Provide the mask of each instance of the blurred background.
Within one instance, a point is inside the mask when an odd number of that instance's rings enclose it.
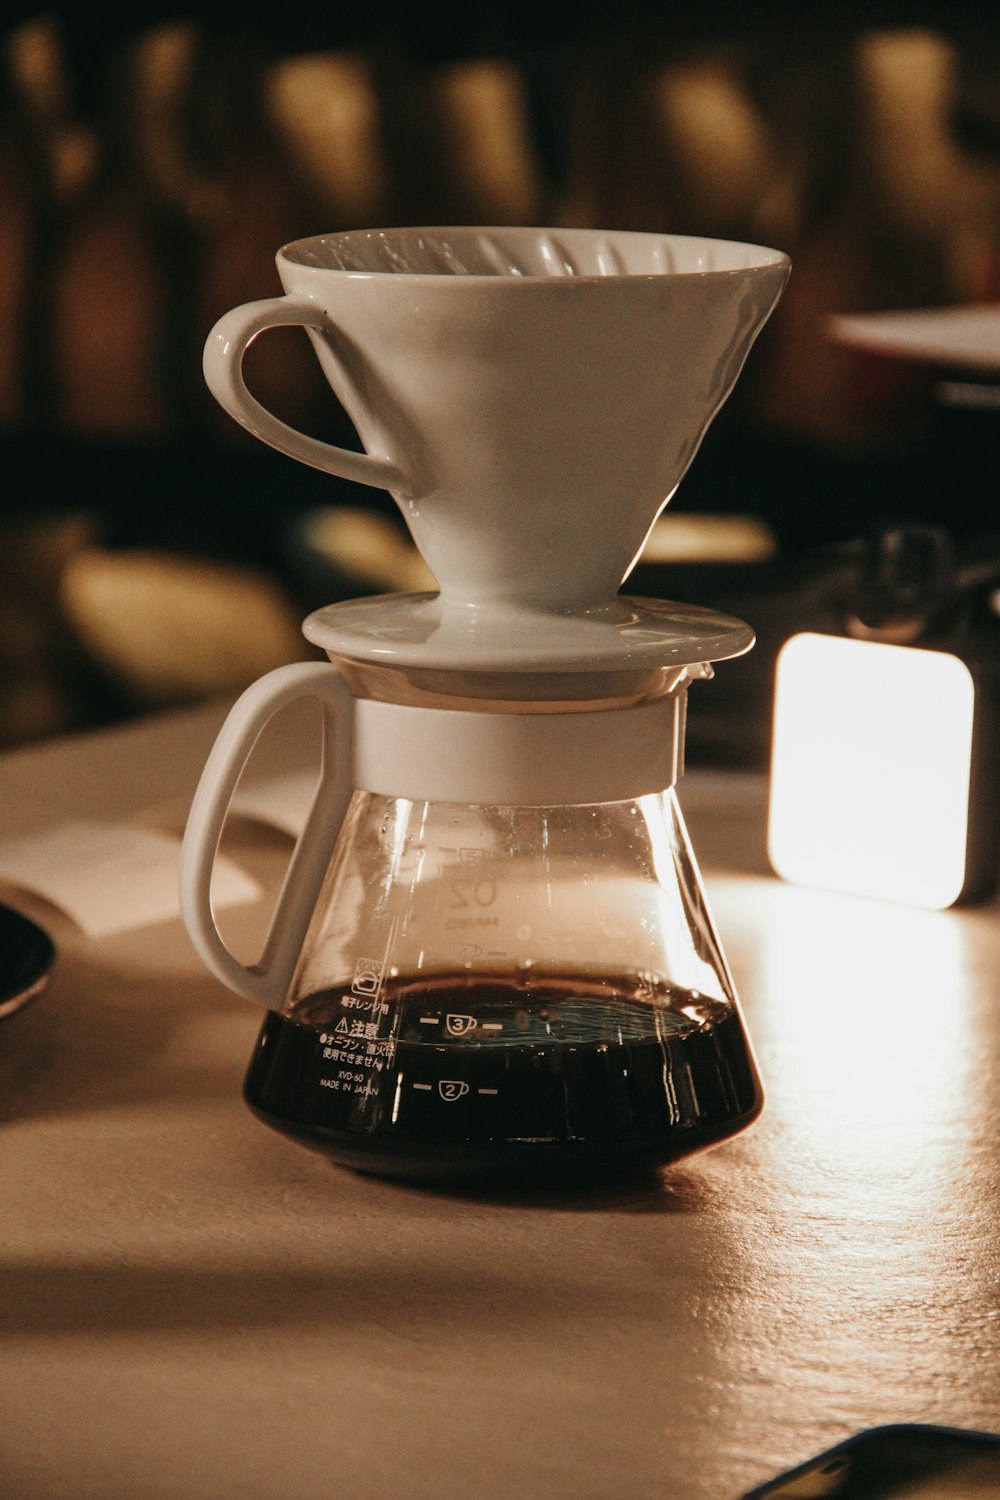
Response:
[[[671,5],[650,0],[477,0],[380,5],[165,7],[21,9],[0,23],[0,738],[6,746],[238,690],[270,667],[311,653],[298,632],[303,614],[336,598],[424,584],[389,499],[310,470],[252,441],[214,406],[201,383],[201,347],[214,320],[231,306],[279,291],[273,252],[293,237],[351,227],[455,223],[579,225],[725,236],[778,247],[793,257],[792,283],[628,586],[629,592],[692,599],[748,618],[761,644],[692,703],[691,756],[757,765],[766,757],[776,647],[796,629],[835,626],[866,589],[908,590],[915,611],[933,595],[936,627],[993,629],[1000,551],[994,464],[1000,391],[989,361],[901,359],[848,346],[830,334],[833,315],[1000,303],[1000,27],[993,5]],[[257,342],[246,361],[250,386],[285,419],[340,444],[357,441],[322,381],[301,330],[278,330]],[[941,613],[941,594],[964,603]]]

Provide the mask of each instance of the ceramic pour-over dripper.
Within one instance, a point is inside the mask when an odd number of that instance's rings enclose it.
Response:
[[[330,651],[376,659],[387,650],[402,663],[414,646],[421,662],[464,668],[555,666],[583,658],[592,667],[643,645],[648,630],[663,637],[662,609],[636,616],[615,599],[659,513],[675,490],[784,286],[790,265],[785,255],[755,246],[676,236],[571,230],[455,228],[351,232],[299,241],[276,257],[286,295],[237,309],[220,320],[206,349],[206,378],[218,401],[257,436],[305,463],[391,491],[440,587],[440,595],[342,606],[311,617],[305,632]],[[241,374],[242,351],[260,331],[282,323],[306,326],[328,381],[348,412],[367,451],[354,453],[308,438],[277,419],[249,394]],[[733,640],[724,628],[718,641],[701,639],[692,659],[732,654]]]

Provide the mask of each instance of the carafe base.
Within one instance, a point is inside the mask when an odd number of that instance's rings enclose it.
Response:
[[[665,1165],[730,1137],[754,1121],[762,1106],[762,1092],[739,1014],[731,1005],[672,990],[667,1005],[622,999],[623,984],[611,991],[620,998],[608,1004],[609,983],[550,977],[533,983],[530,1001],[515,983],[460,974],[411,980],[394,1015],[393,1035],[353,1006],[350,991],[334,990],[299,1003],[296,1018],[271,1013],[265,1021],[245,1080],[244,1098],[256,1116],[276,1130],[350,1168],[384,1176],[446,1180],[519,1176],[604,1175],[619,1163],[644,1161]]]

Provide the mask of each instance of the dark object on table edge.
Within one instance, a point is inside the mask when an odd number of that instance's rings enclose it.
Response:
[[[54,944],[47,934],[31,920],[7,905],[0,904],[0,1019],[5,1019],[38,997],[45,987],[56,956]]]
[[[901,1423],[868,1429],[820,1454],[808,1462],[745,1494],[741,1500],[842,1500],[917,1500],[918,1496],[947,1494],[950,1500],[974,1500],[1000,1491],[1000,1434],[930,1425]]]

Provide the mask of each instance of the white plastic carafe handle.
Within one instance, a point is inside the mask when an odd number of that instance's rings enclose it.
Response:
[[[249,688],[235,704],[208,759],[191,808],[181,856],[180,908],[194,945],[211,972],[236,992],[272,1008],[280,1006],[287,992],[353,790],[417,801],[505,806],[550,806],[615,802],[659,792],[674,784],[680,773],[686,679],[666,698],[631,708],[563,713],[494,713],[420,707],[353,698],[335,666],[324,662],[280,667]],[[231,798],[260,732],[279,710],[300,697],[316,697],[323,714],[323,755],[316,794],[278,895],[260,960],[247,967],[230,952],[219,933],[210,902],[212,870]]]
[[[232,709],[206,762],[189,814],[180,860],[180,902],[182,917],[199,956],[214,975],[235,992],[273,1009],[280,1005],[287,991],[353,787],[351,755],[354,701],[340,674],[327,663],[302,663],[276,669],[248,688]],[[316,792],[306,824],[290,859],[259,960],[254,965],[246,966],[226,948],[210,904],[212,872],[229,805],[241,774],[260,733],[279,710],[302,697],[316,697],[322,707],[322,760]]]

